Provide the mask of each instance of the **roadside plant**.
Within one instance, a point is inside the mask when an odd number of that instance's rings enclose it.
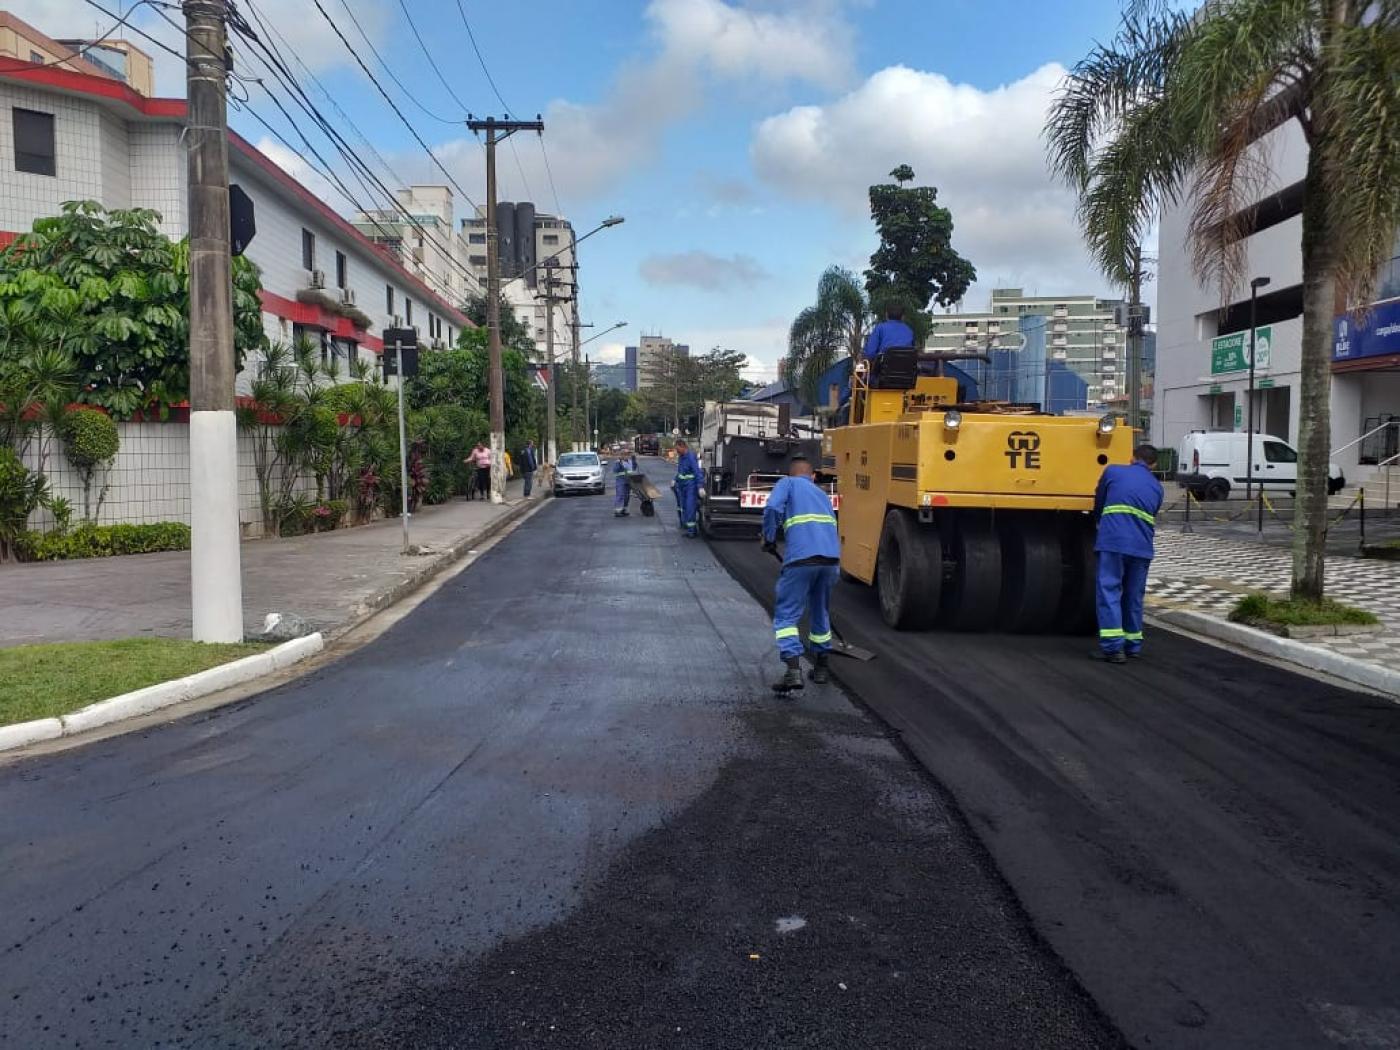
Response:
[[[90,409],[75,409],[66,414],[62,430],[65,456],[72,467],[78,472],[83,488],[83,520],[89,522],[96,522],[110,488],[110,471],[119,450],[119,435],[116,423],[103,412]],[[94,482],[101,481],[95,505],[92,497]]]
[[[1301,208],[1302,335],[1297,516],[1293,538],[1292,594],[1316,602],[1323,597],[1330,423],[1330,358],[1334,315],[1340,307],[1369,303],[1400,224],[1400,148],[1400,3],[1388,0],[1208,0],[1195,12],[1175,10],[1162,3],[1139,0],[1128,7],[1116,39],[1093,50],[1071,70],[1051,111],[1046,130],[1051,166],[1079,195],[1079,215],[1090,252],[1107,276],[1125,285],[1134,256],[1163,205],[1190,202],[1188,245],[1199,279],[1218,285],[1223,305],[1241,298],[1254,205],[1269,185],[1270,132],[1295,122],[1308,149]]]
[[[26,532],[29,517],[35,510],[46,502],[48,494],[47,482],[43,474],[27,469],[13,450],[6,447],[0,447],[0,562],[12,560],[16,553],[16,546]]]

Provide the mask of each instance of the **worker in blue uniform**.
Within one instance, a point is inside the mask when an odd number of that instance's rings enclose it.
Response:
[[[678,439],[675,444],[677,454],[676,471],[672,486],[676,498],[680,527],[686,536],[697,537],[699,492],[703,482],[703,472],[696,456],[684,439]]]
[[[1095,549],[1097,556],[1096,600],[1100,645],[1094,656],[1116,664],[1125,663],[1127,657],[1139,657],[1143,644],[1143,608],[1149,566],[1154,553],[1155,520],[1163,501],[1163,488],[1152,472],[1158,458],[1154,447],[1144,444],[1134,450],[1134,461],[1128,465],[1110,465],[1104,470],[1096,490],[1094,512],[1098,523]]]
[[[638,469],[635,455],[628,453],[619,453],[614,463],[613,469],[615,486],[614,515],[619,517],[628,515],[631,495],[630,474]]]
[[[775,692],[786,694],[804,688],[799,662],[804,649],[798,626],[805,612],[809,623],[808,641],[814,665],[811,678],[819,684],[829,680],[828,659],[832,636],[829,609],[831,593],[839,577],[840,546],[837,523],[829,496],[814,481],[812,464],[801,456],[793,458],[788,477],[781,478],[770,494],[764,510],[762,533],[763,549],[776,554],[777,531],[781,525],[785,539],[784,564],[778,579],[774,615],[775,640],[786,669],[783,676],[773,687]]]
[[[866,339],[864,347],[864,357],[868,360],[877,360],[888,348],[913,347],[915,337],[912,328],[903,321],[904,311],[902,306],[895,304],[889,306],[885,313],[885,319],[872,328]]]

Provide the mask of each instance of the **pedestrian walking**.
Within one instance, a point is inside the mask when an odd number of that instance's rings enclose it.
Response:
[[[1156,448],[1146,444],[1136,447],[1132,464],[1106,466],[1097,486],[1094,509],[1098,523],[1095,547],[1097,558],[1096,599],[1100,646],[1093,656],[1122,665],[1128,657],[1139,657],[1143,646],[1143,608],[1149,566],[1154,553],[1155,518],[1163,502],[1163,488],[1152,472],[1157,462]]]
[[[631,495],[630,474],[638,469],[636,458],[629,453],[619,453],[615,461],[613,470],[615,485],[614,512],[615,517],[628,516]]]
[[[523,481],[523,496],[528,499],[531,495],[535,471],[539,468],[538,454],[532,440],[527,440],[525,447],[520,450],[519,456]]]
[[[468,498],[474,498],[477,493],[484,499],[490,500],[490,479],[491,457],[490,450],[478,441],[465,461],[474,471],[474,484]]]
[[[699,491],[703,483],[703,471],[694,453],[684,439],[678,439],[675,444],[676,460],[676,472],[672,485],[676,498],[680,527],[685,535],[693,538],[698,535],[698,511]]]
[[[764,550],[777,555],[777,532],[781,525],[786,542],[782,568],[777,582],[774,621],[775,640],[786,669],[781,679],[773,684],[774,691],[784,695],[804,688],[799,659],[804,651],[799,625],[805,612],[809,622],[808,642],[814,666],[810,677],[818,684],[829,681],[828,659],[832,637],[829,610],[831,593],[839,577],[840,544],[836,518],[828,494],[814,482],[812,464],[800,455],[791,462],[789,475],[780,480],[770,494],[763,515],[762,540]]]

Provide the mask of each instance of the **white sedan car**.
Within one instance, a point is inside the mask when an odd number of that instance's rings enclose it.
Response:
[[[598,454],[594,452],[571,452],[560,455],[554,475],[554,496],[561,496],[568,493],[579,492],[602,494],[605,490],[603,466]]]

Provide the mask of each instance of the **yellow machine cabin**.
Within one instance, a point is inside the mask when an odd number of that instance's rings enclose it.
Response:
[[[1087,627],[1093,620],[1093,524],[1090,516],[1096,484],[1105,464],[1130,462],[1133,434],[1112,418],[1051,416],[1034,407],[993,403],[959,404],[956,380],[939,374],[946,356],[891,349],[872,372],[863,361],[854,368],[849,423],[826,431],[823,447],[824,465],[838,473],[842,504],[839,522],[842,544],[841,567],[847,575],[877,587],[883,616],[893,627],[922,628],[937,624],[956,629],[1034,631]]]

